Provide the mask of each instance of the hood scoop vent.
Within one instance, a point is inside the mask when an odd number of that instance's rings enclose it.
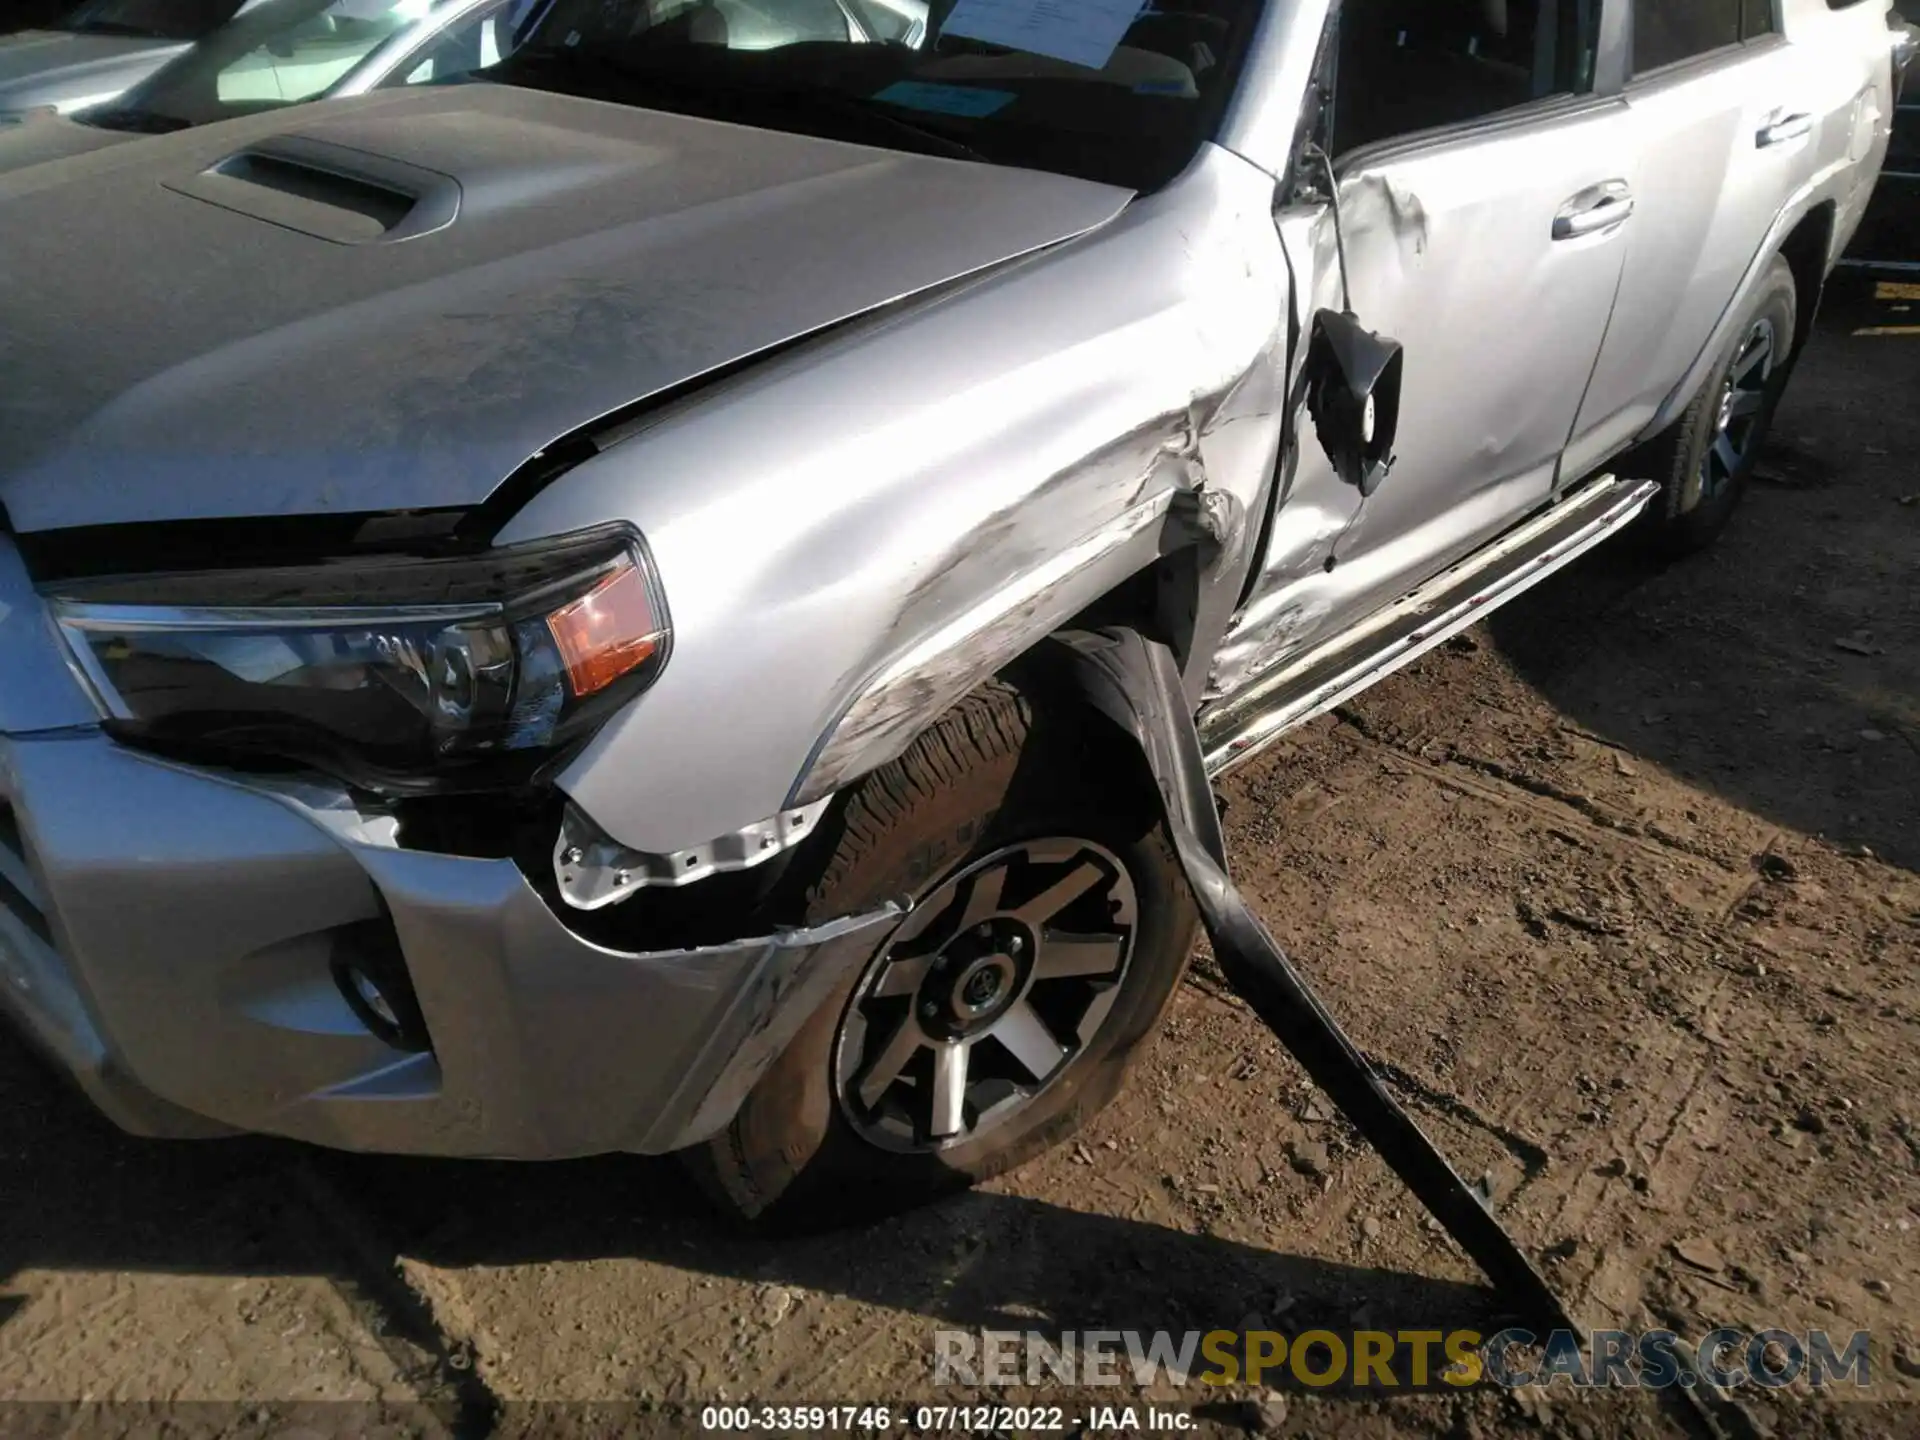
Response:
[[[429,234],[451,225],[460,211],[461,187],[452,177],[381,156],[312,139],[289,136],[266,141],[230,155],[184,182],[165,182],[174,193],[335,244],[393,243]]]

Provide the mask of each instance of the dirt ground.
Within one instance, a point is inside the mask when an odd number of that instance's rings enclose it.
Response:
[[[1492,1389],[1387,1399],[1284,1388],[1256,1414],[1228,1394],[1159,1393],[1213,1430],[1301,1435],[1920,1435],[1920,965],[1920,338],[1851,333],[1903,322],[1896,303],[1861,294],[1830,305],[1745,511],[1718,550],[1664,571],[1601,553],[1239,773],[1223,787],[1240,884],[1466,1175],[1485,1176],[1496,1205],[1588,1326],[1873,1331],[1873,1397],[1537,1400]],[[162,1419],[204,1430],[478,1434],[696,1427],[699,1405],[722,1400],[853,1402],[930,1397],[934,1330],[1474,1325],[1491,1310],[1476,1274],[1220,982],[1204,954],[1123,1099],[1081,1140],[985,1190],[871,1230],[773,1246],[718,1225],[669,1161],[611,1160],[528,1168],[363,1159],[255,1140],[167,1146],[121,1138],[0,1036],[0,1398],[0,1431],[152,1434]]]

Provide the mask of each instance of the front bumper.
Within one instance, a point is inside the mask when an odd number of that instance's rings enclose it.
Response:
[[[243,1129],[348,1149],[433,1155],[535,1158],[678,1149],[714,1134],[808,1015],[879,945],[901,912],[892,907],[811,929],[688,951],[630,954],[605,949],[570,932],[512,863],[403,850],[336,792],[211,774],[128,751],[90,728],[0,737],[0,1004],[125,1129],[178,1137]],[[430,1053],[396,1050],[363,1025],[332,980],[335,954],[370,930],[390,923],[433,1043]]]

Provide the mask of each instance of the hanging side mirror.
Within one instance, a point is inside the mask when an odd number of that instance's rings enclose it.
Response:
[[[1305,365],[1306,405],[1322,446],[1340,478],[1358,488],[1363,497],[1374,493],[1391,468],[1400,407],[1404,349],[1398,342],[1366,330],[1354,315],[1323,308],[1315,317]]]

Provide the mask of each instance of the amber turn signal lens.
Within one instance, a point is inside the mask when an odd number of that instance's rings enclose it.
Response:
[[[630,562],[607,577],[586,594],[548,615],[547,625],[567,669],[570,687],[576,699],[591,695],[648,661],[659,647],[662,631],[645,576]]]

